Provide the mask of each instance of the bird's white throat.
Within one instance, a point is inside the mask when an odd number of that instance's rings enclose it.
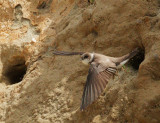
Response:
[[[84,59],[83,61],[82,59],[82,63],[86,65],[90,64],[89,63],[89,60],[88,59]]]

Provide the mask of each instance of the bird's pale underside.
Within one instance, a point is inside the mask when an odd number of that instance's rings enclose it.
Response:
[[[57,55],[63,55],[67,56],[74,55],[81,55],[82,62],[85,64],[91,65],[90,66],[87,78],[83,92],[81,105],[80,109],[83,110],[90,104],[94,101],[99,97],[106,87],[107,83],[108,83],[109,79],[113,78],[117,71],[117,69],[124,65],[129,59],[136,55],[139,50],[136,48],[131,52],[121,57],[111,57],[96,53],[80,52],[70,52],[58,51],[54,51],[54,54]]]

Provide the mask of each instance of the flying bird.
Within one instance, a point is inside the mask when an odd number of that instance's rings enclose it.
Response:
[[[73,55],[80,55],[81,57],[82,63],[84,63],[86,65],[90,65],[87,78],[83,92],[81,104],[80,109],[83,110],[89,105],[97,99],[101,94],[104,90],[109,80],[109,79],[113,78],[117,71],[117,69],[122,67],[122,66],[139,52],[139,51],[138,47],[131,52],[127,54],[120,57],[114,57],[106,56],[102,54],[85,52],[72,52],[58,51],[54,51],[53,54],[58,55],[70,56]]]

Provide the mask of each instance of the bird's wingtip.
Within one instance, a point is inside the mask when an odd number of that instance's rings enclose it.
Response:
[[[86,110],[84,108],[80,108],[80,111],[84,112],[82,111]]]
[[[84,109],[84,107],[81,103],[80,110],[81,111],[85,110]]]

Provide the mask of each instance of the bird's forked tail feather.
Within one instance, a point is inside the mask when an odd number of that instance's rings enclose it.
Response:
[[[119,66],[120,64],[120,66],[125,64],[125,63],[129,61],[129,59],[130,59],[136,55],[139,51],[139,48],[134,49],[132,52],[131,52],[119,58],[118,59],[116,63],[116,66]]]

